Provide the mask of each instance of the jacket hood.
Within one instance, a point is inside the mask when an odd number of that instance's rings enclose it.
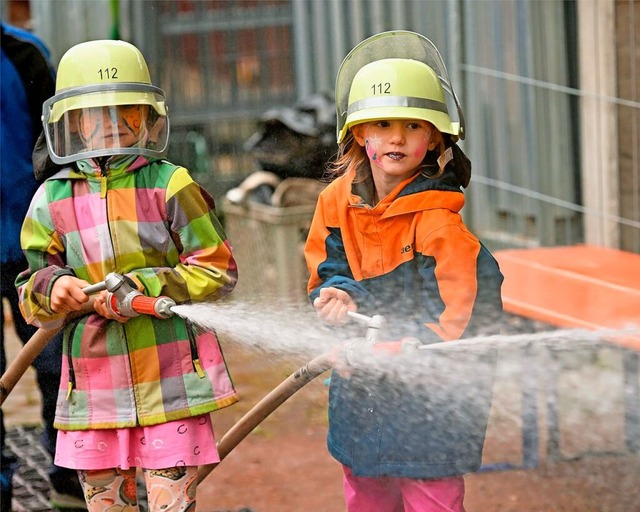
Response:
[[[44,133],[41,132],[36,142],[32,155],[33,172],[36,180],[40,181],[51,177],[64,167],[64,166],[54,163],[50,158]]]
[[[400,183],[384,198],[371,208],[379,213],[382,218],[432,209],[445,208],[458,213],[464,205],[465,200],[459,177],[460,170],[452,159],[446,166],[443,175],[437,178],[431,178],[430,169],[437,170],[436,155],[430,152],[425,159],[425,170],[410,178]],[[354,173],[350,173],[342,177],[339,181],[346,180],[350,189],[349,203],[354,207],[367,207],[373,194],[373,179],[369,169],[368,175],[361,181],[354,181]]]

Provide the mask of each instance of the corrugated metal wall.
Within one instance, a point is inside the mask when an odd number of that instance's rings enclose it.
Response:
[[[167,91],[170,100],[173,129],[171,155],[177,161],[186,162],[215,195],[219,196],[255,169],[255,165],[243,150],[243,145],[255,129],[260,114],[274,106],[289,105],[319,92],[333,93],[336,72],[342,59],[357,42],[376,32],[397,28],[427,32],[443,53],[454,51],[456,38],[446,38],[452,10],[443,2],[405,1],[268,0],[256,1],[221,0],[207,1],[180,0],[175,2],[123,2],[129,23],[122,30],[143,50],[157,79]],[[198,148],[207,148],[204,156]]]
[[[465,2],[465,50],[462,65],[466,87],[464,96],[469,126],[469,146],[476,172],[470,203],[476,228],[486,238],[509,245],[553,245],[574,243],[582,240],[582,214],[559,205],[580,203],[579,163],[577,106],[573,93],[577,86],[577,74],[574,65],[577,60],[575,41],[572,37],[571,26],[575,27],[575,3],[553,2],[487,2]],[[543,196],[549,198],[549,202],[539,200]]]
[[[568,244],[585,241],[640,252],[640,113],[638,91],[640,24],[636,0],[535,1],[531,0],[193,0],[160,1],[119,0],[121,37],[137,44],[146,55],[156,81],[168,91],[173,125],[171,158],[187,165],[218,197],[256,168],[242,146],[255,130],[261,113],[274,106],[291,104],[318,91],[333,92],[335,75],[342,59],[354,45],[375,32],[394,29],[414,30],[428,36],[440,49],[465,112],[469,135],[462,146],[474,162],[474,176],[468,193],[469,201],[463,212],[471,227],[494,246],[526,246]],[[69,45],[79,38],[104,37],[113,21],[109,0],[41,0],[33,4],[40,13],[36,28],[53,47],[54,55],[61,55],[61,38],[67,37]],[[94,21],[83,24],[78,15]]]

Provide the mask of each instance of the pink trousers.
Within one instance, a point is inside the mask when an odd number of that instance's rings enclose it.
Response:
[[[463,476],[432,480],[386,477],[355,477],[347,466],[343,466],[344,478],[344,492],[348,512],[465,512],[463,504],[465,490]]]

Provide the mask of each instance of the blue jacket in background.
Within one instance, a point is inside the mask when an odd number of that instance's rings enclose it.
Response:
[[[0,209],[1,213],[0,240],[1,263],[21,261],[23,257],[20,247],[20,230],[31,199],[38,186],[33,173],[32,152],[38,137],[42,130],[41,116],[43,102],[55,94],[55,75],[50,62],[50,54],[42,41],[28,31],[1,23],[0,116]]]

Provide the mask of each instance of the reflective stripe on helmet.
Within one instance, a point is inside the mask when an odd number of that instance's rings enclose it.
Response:
[[[346,114],[349,115],[364,109],[380,107],[405,107],[427,109],[442,112],[448,114],[447,105],[441,102],[435,100],[423,98],[402,96],[378,96],[361,99],[350,104]]]

